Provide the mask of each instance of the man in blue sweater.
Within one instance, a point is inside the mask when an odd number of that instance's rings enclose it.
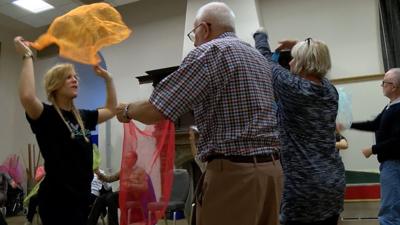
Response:
[[[379,217],[380,225],[391,225],[400,224],[400,103],[400,68],[392,68],[385,75],[381,85],[385,96],[390,99],[390,102],[376,118],[372,121],[361,122],[353,123],[351,128],[366,131],[371,131],[375,132],[376,144],[362,150],[363,153],[366,158],[370,157],[372,154],[376,154],[380,163],[381,202]]]

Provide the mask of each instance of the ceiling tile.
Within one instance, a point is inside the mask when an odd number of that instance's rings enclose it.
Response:
[[[138,0],[107,0],[104,2],[107,2],[113,5],[114,6],[118,6],[128,4],[130,3],[140,1]]]
[[[13,18],[19,18],[30,14],[32,13],[28,11],[10,3],[2,5],[1,5],[0,9],[0,13],[2,13]]]
[[[69,0],[43,0],[54,6],[55,7],[61,6],[69,4],[74,3],[73,1]]]
[[[21,23],[27,24],[34,27],[39,27],[49,25],[56,17],[61,16],[73,9],[81,5],[82,5],[79,0],[44,0],[52,5],[56,8],[36,14],[32,14],[32,13],[26,10],[14,5],[11,2],[15,0],[0,0],[0,14],[20,21],[21,27],[24,28],[24,25]],[[123,5],[138,1],[140,0],[104,0],[107,2],[116,7],[117,6]],[[5,21],[0,21],[0,25],[6,25],[7,22]]]
[[[55,18],[64,14],[64,10],[60,10],[59,8],[54,8],[56,9],[49,10],[40,14],[40,17],[44,18],[50,21],[54,20]]]
[[[115,7],[118,5],[115,5],[114,0],[105,0],[105,2],[110,4],[111,6]]]
[[[68,4],[61,6],[55,8],[55,9],[44,12],[40,14],[40,16],[49,20],[52,21],[56,18],[65,14],[71,10],[81,5],[77,4],[78,3],[68,3]]]
[[[6,4],[9,3],[10,3],[14,0],[0,0],[0,5]]]
[[[81,6],[82,4],[73,3],[69,3],[69,4],[64,5],[58,8],[60,8],[60,11],[64,11],[62,12],[66,13],[77,7]]]
[[[44,18],[37,14],[32,14],[19,18],[19,22],[20,21],[24,23],[28,24],[34,27],[41,27],[47,25],[51,22],[51,20]]]

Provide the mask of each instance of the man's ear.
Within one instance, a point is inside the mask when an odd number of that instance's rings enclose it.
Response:
[[[205,40],[210,41],[212,37],[211,29],[209,25],[208,24],[204,22],[204,27],[203,25],[204,29],[204,36],[203,36]]]

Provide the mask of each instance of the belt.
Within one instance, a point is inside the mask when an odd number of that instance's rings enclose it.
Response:
[[[277,153],[272,153],[274,154],[264,155],[242,156],[238,155],[226,155],[228,156],[221,154],[211,155],[206,157],[206,161],[209,162],[210,162],[216,159],[221,159],[228,160],[232,162],[241,163],[261,163],[270,162],[274,160],[279,160],[279,154]]]

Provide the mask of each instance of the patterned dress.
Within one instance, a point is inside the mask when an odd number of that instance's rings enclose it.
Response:
[[[321,85],[312,82],[290,72],[276,63],[272,69],[274,90],[278,106],[278,118],[281,138],[281,161],[285,175],[283,195],[281,209],[281,222],[296,221],[305,223],[321,221],[340,214],[343,209],[345,182],[345,170],[340,156],[335,147],[335,124],[338,108],[338,94],[334,86],[325,78],[321,80]],[[256,47],[271,61],[271,52],[269,48],[267,35],[263,33],[255,33]]]

